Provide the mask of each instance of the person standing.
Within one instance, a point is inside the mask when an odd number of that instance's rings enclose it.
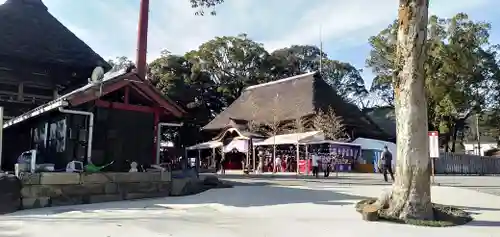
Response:
[[[324,176],[326,178],[330,177],[329,176],[331,167],[330,168],[331,162],[331,158],[329,157],[325,157],[322,161]]]
[[[312,169],[313,177],[314,175],[317,179],[319,175],[319,156],[317,154],[313,154],[312,157]]]
[[[275,159],[275,163],[274,168],[275,173],[280,172],[282,172],[282,161],[280,157],[278,155]]]
[[[225,170],[227,167],[229,162],[227,161],[229,161],[228,157],[227,157],[223,155],[221,158],[221,162],[220,167],[221,174],[225,174]]]
[[[389,173],[391,177],[392,181],[394,181],[394,176],[392,168],[392,153],[389,151],[387,146],[384,146],[384,149],[379,159],[378,166],[382,171],[384,178],[385,181],[388,182],[387,173]]]

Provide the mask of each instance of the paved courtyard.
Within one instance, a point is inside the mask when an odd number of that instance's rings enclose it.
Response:
[[[267,173],[263,175],[253,175],[250,179],[239,172],[234,172],[223,176],[219,176],[228,180],[248,182],[266,182],[279,184],[306,185],[314,185],[314,183],[337,185],[391,185],[388,183],[384,182],[381,174],[370,174],[348,173],[339,173],[338,176],[334,173],[327,179],[322,178],[316,179],[312,177],[297,176],[294,174],[288,174],[284,173],[280,174],[275,174]],[[435,186],[441,186],[456,187],[474,190],[481,192],[500,196],[500,176],[435,176]]]
[[[270,178],[246,179],[235,177],[230,179],[239,185],[233,188],[212,190],[196,195],[184,197],[171,197],[155,199],[60,207],[21,211],[0,217],[0,236],[44,237],[91,236],[115,237],[140,236],[183,236],[187,237],[198,236],[210,237],[259,236],[370,236],[374,237],[383,236],[443,236],[466,237],[497,236],[500,228],[500,197],[466,188],[434,186],[432,192],[434,202],[460,206],[471,212],[476,220],[465,226],[446,228],[430,228],[384,223],[363,222],[353,206],[355,202],[366,197],[376,197],[389,186],[371,176],[357,175],[353,177],[343,173],[339,178],[324,180],[302,180],[291,178]],[[442,181],[455,185],[455,179],[438,178]],[[467,182],[462,182],[462,186],[467,186]]]

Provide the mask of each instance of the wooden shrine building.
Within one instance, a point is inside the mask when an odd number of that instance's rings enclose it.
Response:
[[[44,163],[55,164],[57,170],[63,169],[68,162],[75,160],[101,165],[115,161],[109,170],[124,171],[129,169],[129,163],[135,161],[145,167],[159,162],[158,151],[158,128],[166,122],[178,123],[184,114],[183,109],[166,97],[147,81],[138,76],[135,72],[123,72],[106,73],[102,82],[86,85],[8,121],[4,125],[4,137],[3,170],[11,170],[18,156],[24,151],[35,149],[40,153]]]
[[[85,85],[93,70],[97,66],[101,66],[106,70],[110,69],[109,64],[49,13],[47,8],[41,0],[8,0],[0,6],[0,106],[4,106],[4,116],[8,119],[19,115],[54,99],[59,95]]]
[[[318,111],[323,111],[329,108],[333,108],[337,116],[341,117],[345,129],[351,139],[355,139],[360,137],[391,141],[395,139],[384,131],[366,115],[355,105],[347,102],[336,93],[335,89],[322,79],[319,73],[312,72],[292,77],[270,82],[248,87],[242,93],[232,104],[210,122],[203,129],[207,131],[216,131],[220,132],[229,127],[236,127],[241,131],[245,131],[246,123],[251,120],[254,124],[267,124],[276,119],[283,123],[292,122],[297,119],[301,119],[310,118],[316,115]],[[304,124],[305,130],[310,131],[315,130],[308,124]]]

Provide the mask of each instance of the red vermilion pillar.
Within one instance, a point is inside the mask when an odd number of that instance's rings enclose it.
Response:
[[[144,80],[146,76],[146,70],[147,64],[146,60],[147,50],[147,37],[148,29],[149,7],[149,0],[141,0],[140,5],[139,21],[138,28],[138,33],[136,62],[137,72],[139,76]]]

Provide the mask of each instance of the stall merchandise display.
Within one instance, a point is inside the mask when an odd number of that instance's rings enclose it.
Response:
[[[296,172],[296,150],[286,149],[280,149],[276,148],[276,157],[281,159],[281,171],[286,172]],[[259,156],[263,156],[264,162],[264,171],[267,172],[273,172],[277,170],[274,166],[275,159],[273,159],[273,152],[272,148],[260,148],[262,152],[259,153]],[[256,158],[257,160],[260,158]]]
[[[333,170],[344,172],[351,171],[355,162],[357,161],[361,151],[358,146],[353,146],[333,144],[315,144],[310,146],[310,151],[308,155],[308,168],[310,173],[312,170],[312,155],[316,155],[319,156],[320,162],[324,165],[320,165],[320,168],[326,168],[324,164],[330,164]],[[307,161],[300,161],[299,168],[302,173],[306,171],[305,165]]]

